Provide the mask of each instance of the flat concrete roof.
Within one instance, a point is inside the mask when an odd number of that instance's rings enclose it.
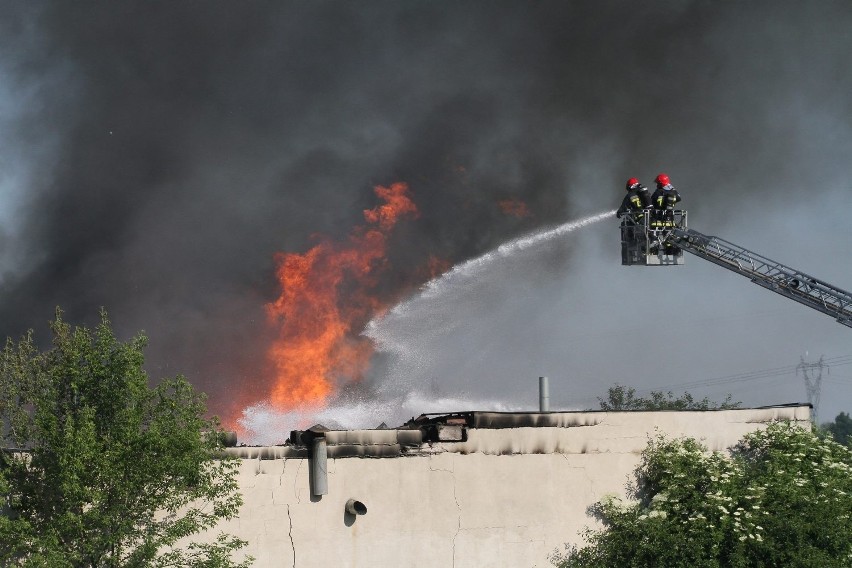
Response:
[[[482,440],[488,438],[487,453],[521,453],[518,442],[509,433],[502,435],[497,432],[485,435],[485,431],[534,429],[526,433],[523,447],[552,448],[556,451],[567,443],[565,434],[557,431],[568,429],[584,429],[616,423],[639,422],[705,422],[709,419],[735,423],[767,423],[775,420],[810,421],[811,405],[807,403],[786,404],[749,408],[699,410],[613,411],[494,412],[474,411],[423,414],[396,428],[349,430],[329,430],[319,424],[307,430],[294,430],[285,444],[272,446],[236,446],[225,449],[228,454],[247,459],[279,459],[308,458],[314,438],[324,438],[329,458],[363,457],[388,458],[421,455],[447,451],[464,453],[483,450]],[[581,437],[600,441],[611,429],[604,431],[588,432]],[[571,447],[575,447],[577,435],[572,435]]]

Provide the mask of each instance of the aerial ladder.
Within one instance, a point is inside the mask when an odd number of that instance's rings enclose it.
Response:
[[[841,324],[852,327],[852,294],[798,270],[787,266],[715,236],[708,236],[687,227],[687,212],[682,210],[671,210],[658,212],[650,211],[634,213],[623,217],[621,225],[622,265],[666,266],[682,265],[684,251],[716,264],[748,278],[754,283],[832,317]]]

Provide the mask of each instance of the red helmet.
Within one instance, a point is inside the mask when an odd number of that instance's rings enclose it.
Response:
[[[639,184],[639,180],[637,178],[633,177],[627,181],[626,185],[626,189],[629,190],[633,188],[635,186]]]
[[[658,185],[663,186],[668,185],[670,184],[670,180],[668,175],[664,173],[660,173],[655,179],[655,181]]]

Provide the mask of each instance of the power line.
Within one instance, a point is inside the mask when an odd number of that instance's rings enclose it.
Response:
[[[795,374],[801,364],[780,367],[764,369],[711,378],[685,382],[681,382],[669,385],[660,386],[644,390],[647,392],[654,390],[676,388],[709,386],[742,382],[759,378],[781,376],[791,374]],[[852,364],[852,356],[839,356],[825,359],[822,359],[824,365],[829,365],[834,367]]]
[[[757,370],[710,378],[676,383],[642,389],[635,389],[635,393],[640,395],[663,390],[682,389],[687,390],[698,387],[706,387],[751,381],[763,378],[780,377],[787,375],[795,375],[805,363],[803,361],[798,364]],[[824,367],[852,365],[852,354],[819,359]],[[809,401],[814,407],[814,417],[817,413],[818,397],[815,405],[809,393]],[[574,399],[583,402],[597,400],[597,397]]]

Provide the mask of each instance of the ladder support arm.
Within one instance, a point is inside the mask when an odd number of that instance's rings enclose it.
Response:
[[[841,324],[852,327],[852,294],[793,268],[789,267],[717,237],[705,235],[692,229],[676,228],[671,231],[670,238],[677,246],[690,253],[749,278],[752,282],[802,304],[833,317]]]

